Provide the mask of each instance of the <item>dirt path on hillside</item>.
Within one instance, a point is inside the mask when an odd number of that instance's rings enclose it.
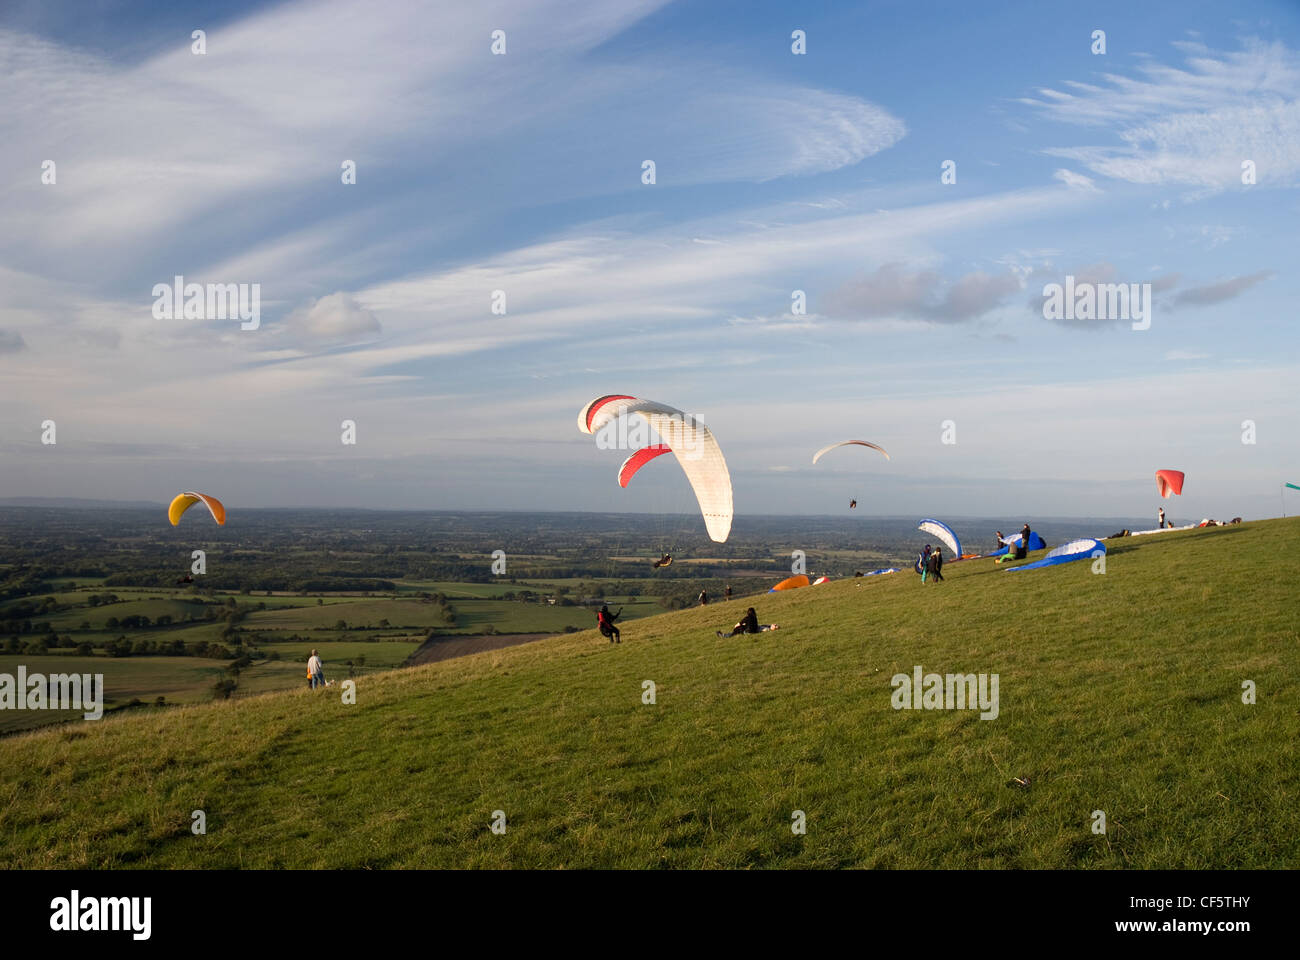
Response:
[[[546,633],[525,634],[479,635],[442,637],[428,640],[415,651],[406,661],[406,665],[417,665],[435,662],[535,641],[554,635]]]

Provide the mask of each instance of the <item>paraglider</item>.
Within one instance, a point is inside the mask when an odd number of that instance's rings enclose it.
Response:
[[[618,475],[618,482],[621,487],[626,488],[631,479],[645,464],[658,457],[673,452],[669,445],[657,444],[640,449],[626,459],[620,467]]]
[[[960,542],[955,533],[948,525],[933,519],[923,519],[918,525],[917,529],[935,536],[949,548],[951,555],[955,558],[960,558],[963,554]]]
[[[780,582],[770,589],[769,592],[774,592],[805,587],[810,585],[810,578],[806,575],[794,575]]]
[[[1180,471],[1163,469],[1156,471],[1156,479],[1157,489],[1160,496],[1167,499],[1172,495],[1181,495],[1185,474]]]
[[[631,414],[636,414],[658,435],[662,442],[638,450],[620,466],[619,482],[622,487],[648,462],[669,452],[673,453],[692,487],[709,536],[715,542],[722,543],[727,540],[733,519],[733,500],[731,480],[721,449],[711,431],[700,421],[671,406],[626,395],[604,395],[588,403],[578,414],[578,428],[583,433],[595,435],[608,425]]]
[[[882,454],[887,460],[890,459],[889,454],[880,446],[874,443],[858,440],[849,440],[831,444],[819,450],[814,454],[812,462],[816,464],[821,457],[828,452],[839,447],[849,445],[854,445],[868,447],[876,450]]]
[[[1018,533],[1012,536],[1001,538],[1003,546],[986,556],[1002,557],[1010,552],[1015,553],[1020,546],[1023,538],[1022,534]],[[1034,551],[1047,548],[1043,538],[1035,531],[1031,531],[1026,549],[1028,551]]]
[[[890,459],[889,454],[879,445],[867,441],[849,440],[831,444],[817,451],[813,456],[812,462],[814,466],[824,454],[839,447],[851,445],[867,447],[874,449],[881,453],[886,459]],[[850,498],[849,509],[857,509],[857,498]]]
[[[659,560],[655,561],[652,565],[655,570],[669,565],[674,561],[670,554],[664,554]]]
[[[1100,541],[1093,538],[1084,538],[1071,541],[1050,551],[1045,557],[1034,562],[1015,567],[1007,568],[1005,572],[1013,572],[1024,570],[1037,569],[1088,558],[1097,553],[1105,554],[1108,548]]]
[[[196,492],[184,492],[176,496],[169,505],[168,512],[169,522],[174,526],[178,525],[183,514],[196,503],[202,502],[206,507],[217,524],[224,526],[225,520],[225,509],[221,502],[215,498]]]

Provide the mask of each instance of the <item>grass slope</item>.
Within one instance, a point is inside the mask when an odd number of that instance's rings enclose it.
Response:
[[[1294,584],[1284,576],[1300,530],[1296,519],[1112,542],[1104,576],[1087,561],[1013,575],[984,560],[949,565],[947,583],[923,586],[911,572],[825,585],[759,599],[759,617],[783,627],[755,638],[716,639],[712,631],[739,618],[744,601],[636,620],[614,648],[591,631],[359,680],[356,705],[304,690],[211,705],[150,711],[0,741],[0,862],[19,867],[892,867],[1101,868],[1284,867],[1300,861],[1300,679]],[[927,671],[999,674],[1000,717],[983,722],[974,711],[894,711],[889,678],[918,664]],[[207,835],[189,832],[195,809],[207,814]],[[807,835],[789,829],[795,809],[807,813]],[[1242,704],[1244,680],[1257,684],[1258,703]],[[508,818],[504,836],[488,830],[497,809]],[[1105,835],[1090,831],[1094,810],[1107,814]],[[641,703],[645,680],[656,683],[657,704]]]

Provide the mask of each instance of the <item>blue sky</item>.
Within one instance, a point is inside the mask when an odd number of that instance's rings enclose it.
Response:
[[[631,510],[691,507],[680,473],[662,468],[625,491],[613,482],[619,458],[575,430],[576,411],[594,395],[619,392],[659,400],[701,415],[719,438],[733,475],[737,513],[835,513],[853,495],[871,514],[1123,516],[1155,512],[1154,470],[1185,469],[1188,489],[1169,509],[1180,518],[1277,515],[1281,480],[1297,480],[1296,229],[1300,216],[1300,11],[1293,3],[1096,3],[1084,14],[1062,4],[848,3],[844,4],[531,2],[198,4],[8,4],[0,14],[1,151],[0,316],[0,494],[165,499],[187,487],[222,495],[229,505]],[[1154,285],[1151,329],[1118,322],[1067,324],[1043,318],[1042,287],[1065,277]],[[197,283],[259,283],[263,325],[249,332],[228,320],[155,320],[152,287],[180,274]],[[847,437],[873,440],[891,450],[890,462],[847,454],[810,466],[812,451]],[[357,445],[339,443],[341,420],[357,421]],[[207,54],[190,53],[192,29],[207,30]],[[340,184],[342,161],[357,162],[357,184]],[[39,443],[45,419],[57,422],[57,445]],[[506,291],[506,316],[489,312],[492,291]],[[806,30],[807,54],[791,53],[792,30]],[[807,314],[791,314],[792,290],[806,291]],[[489,51],[495,29],[506,31],[506,55]],[[645,159],[656,162],[656,183],[640,182]],[[1105,30],[1106,53],[1093,54],[1093,30]],[[940,182],[944,161],[956,163],[956,183]],[[939,442],[950,419],[957,443]]]

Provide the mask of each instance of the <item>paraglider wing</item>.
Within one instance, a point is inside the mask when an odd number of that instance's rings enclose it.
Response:
[[[918,530],[931,534],[936,537],[948,547],[954,559],[961,557],[962,553],[960,542],[956,535],[948,525],[933,519],[923,519],[918,525]]]
[[[618,481],[620,486],[626,488],[631,479],[645,464],[658,457],[673,452],[669,446],[660,444],[646,447],[639,450],[624,461],[619,470]]]
[[[184,492],[176,496],[168,507],[169,522],[174,526],[178,525],[183,514],[194,504],[201,502],[206,506],[216,523],[224,526],[225,520],[225,509],[221,502],[215,498],[196,492]]]
[[[879,451],[887,460],[890,459],[889,454],[885,451],[883,447],[871,442],[856,440],[850,440],[831,444],[821,449],[814,454],[812,462],[816,464],[821,457],[829,451],[845,445],[855,445],[868,447]]]
[[[804,587],[810,585],[810,578],[806,575],[797,575],[788,578],[780,582],[768,591],[773,592]]]
[[[1300,490],[1300,485],[1294,484],[1289,482],[1284,485],[1289,488],[1297,490]]]
[[[721,449],[710,430],[700,421],[671,406],[626,395],[606,395],[589,402],[578,415],[578,428],[584,433],[595,434],[614,419],[631,414],[639,415],[649,424],[675,456],[693,489],[710,538],[720,543],[727,541],[733,518],[733,497],[730,476]]]
[[[1036,569],[1091,557],[1095,552],[1106,553],[1108,548],[1100,541],[1093,538],[1085,538],[1072,541],[1053,549],[1043,558],[1034,562],[1014,567],[1007,568],[1005,572],[1013,572],[1021,570]]]
[[[1158,492],[1162,498],[1168,498],[1172,495],[1181,495],[1183,485],[1185,477],[1184,473],[1180,471],[1163,469],[1156,472],[1156,480]]]

